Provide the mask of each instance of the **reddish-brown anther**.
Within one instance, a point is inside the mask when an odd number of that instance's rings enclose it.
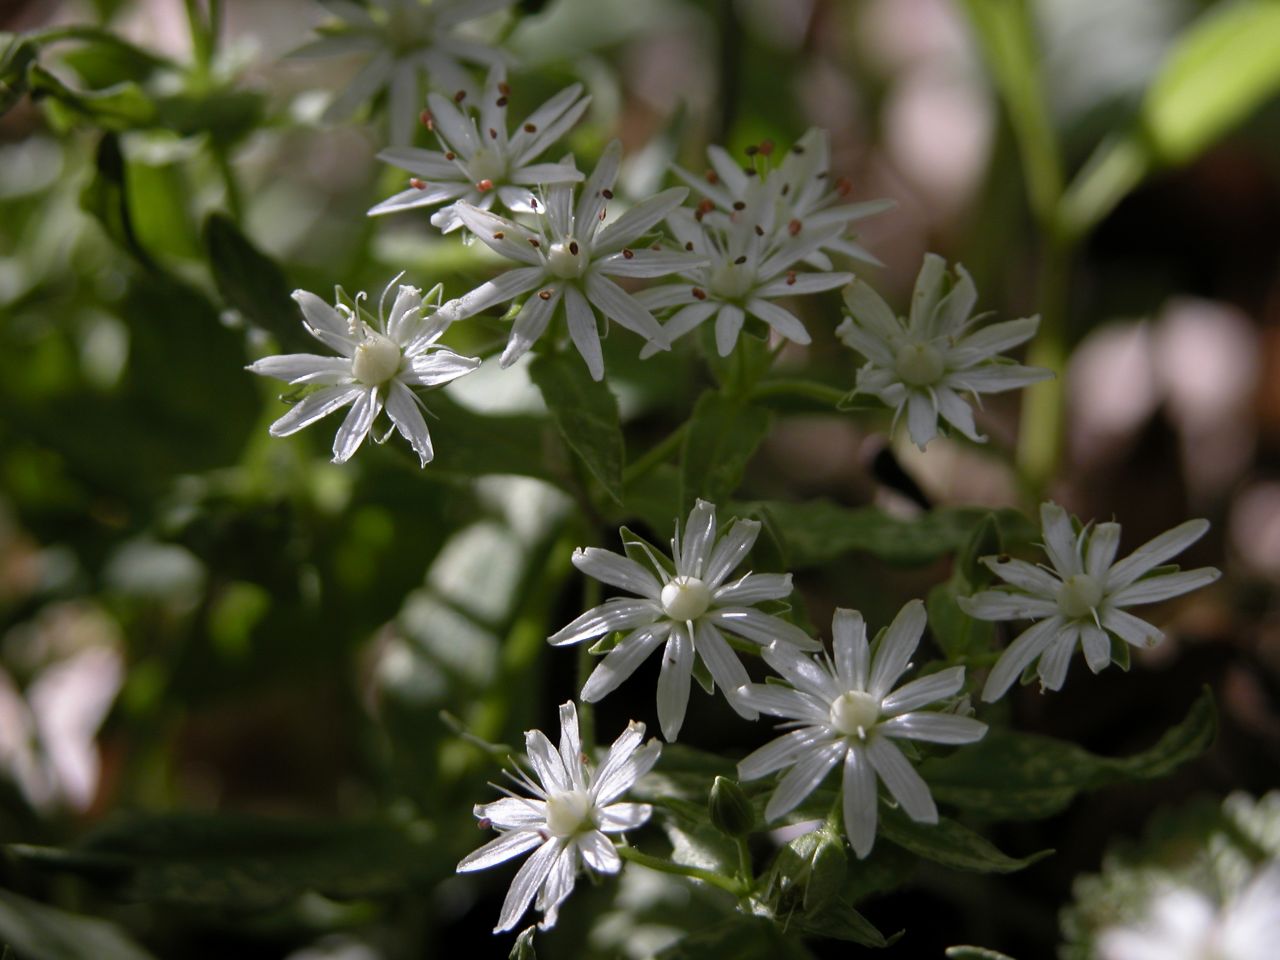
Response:
[[[801,232],[802,224],[799,219],[792,219],[788,225],[788,233],[792,236],[796,236]]]
[[[691,292],[695,299],[702,301],[707,299],[707,295],[705,291],[697,287],[693,287]]]
[[[428,186],[428,183],[418,178],[411,178],[409,181],[411,187],[415,189],[422,190]]]

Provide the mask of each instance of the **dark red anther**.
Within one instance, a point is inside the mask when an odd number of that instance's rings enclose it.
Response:
[[[499,92],[503,97],[507,97],[511,94],[511,89],[508,83],[504,82],[500,82],[497,86]]]
[[[486,830],[492,828],[492,823],[491,818],[483,817],[477,820],[477,826],[479,829]]]
[[[734,265],[741,265],[745,263],[747,259],[746,255],[741,255],[734,260]]]
[[[493,240],[501,240],[505,238],[505,233],[500,231],[493,233]]]
[[[446,160],[451,161],[456,160],[456,153],[452,152],[453,151],[449,151],[445,153]]]
[[[780,196],[787,196],[790,190],[790,183],[783,185],[780,191]]]
[[[764,139],[759,145],[759,152],[766,157],[771,156],[775,148],[774,142],[770,139]]]
[[[756,235],[762,237],[765,235],[765,232],[761,226],[757,224],[754,228]]]
[[[835,188],[838,194],[842,197],[848,197],[852,192],[853,186],[850,180],[844,177],[836,179]]]
[[[552,291],[548,290],[543,290],[538,293],[539,298],[544,301],[548,301],[552,295]]]
[[[742,201],[735,201],[733,204],[733,208],[736,212],[745,209],[746,204]]]
[[[788,225],[788,233],[793,237],[797,235],[801,232],[802,224],[799,219],[792,219]]]
[[[795,285],[797,277],[796,271],[792,270],[788,270],[786,274],[786,279],[785,281],[787,285]]]
[[[434,120],[433,116],[429,110],[425,109],[421,111],[419,118],[421,124],[428,130],[433,131],[434,129]]]
[[[805,153],[803,146],[797,143],[798,144],[793,145],[792,150],[795,153],[801,155]]]
[[[745,152],[748,157],[753,157],[759,153],[759,145],[750,145],[745,148]]]
[[[458,90],[454,95],[453,100],[454,98],[455,103],[461,104],[466,97],[466,90]]]
[[[614,194],[611,190],[606,188],[601,191],[601,195],[607,200],[610,200],[614,198]]]
[[[686,251],[694,251],[694,245],[692,241],[688,241],[685,245]]]
[[[507,96],[500,96],[496,101],[496,105],[499,107],[505,107],[509,103]]]
[[[531,123],[525,123],[523,126],[523,130],[527,133],[531,134],[537,132],[537,126]]]
[[[477,190],[481,192],[486,192],[493,189],[494,185],[492,180],[486,178],[479,181],[475,184]]]
[[[528,242],[535,248],[540,248],[540,243],[537,238],[529,237]]]
[[[694,298],[700,301],[703,301],[707,299],[707,295],[705,291],[695,286],[691,291]]]
[[[719,177],[714,169],[707,169],[704,176],[708,183],[714,185],[719,183]]]
[[[621,251],[625,259],[629,260],[634,258],[634,252],[630,249],[624,247]]]
[[[496,129],[492,128],[488,128],[488,133],[491,138],[492,139],[496,140],[498,135]]]
[[[411,187],[418,190],[426,189],[428,185],[426,182],[418,178],[411,178],[409,181]]]
[[[579,253],[579,244],[575,241],[570,241],[569,246],[569,250],[572,255],[577,256]]]

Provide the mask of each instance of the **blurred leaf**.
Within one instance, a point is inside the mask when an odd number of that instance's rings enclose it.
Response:
[[[822,909],[803,917],[795,924],[804,934],[855,943],[866,947],[881,948],[888,946],[890,942],[874,925],[843,899],[836,898],[826,903]]]
[[[426,406],[433,416],[428,421],[437,455],[429,468],[436,475],[456,474],[470,477],[491,474],[515,474],[539,478],[563,487],[565,480],[547,467],[547,444],[553,442],[548,435],[550,423],[543,418],[525,415],[492,415],[478,414],[452,400],[446,392],[434,391],[423,397]]]
[[[15,106],[28,89],[28,68],[36,59],[38,51],[35,45],[13,34],[0,32],[0,117]]]
[[[1065,741],[992,727],[984,739],[945,758],[928,759],[920,768],[937,800],[960,807],[974,817],[991,820],[1012,819],[1043,819],[1065,808],[1078,793],[1129,780],[1158,779],[1202,753],[1213,740],[1217,726],[1212,695],[1206,689],[1181,723],[1167,731],[1151,749],[1126,758],[1099,757]]]
[[[284,349],[311,352],[315,344],[304,332],[299,310],[291,295],[291,288],[283,272],[275,262],[256,248],[230,217],[217,211],[208,215],[204,223],[202,235],[214,280],[219,292],[228,304],[256,324],[271,333]]]
[[[983,837],[956,822],[944,817],[936,824],[917,823],[899,809],[882,807],[879,831],[888,840],[919,856],[955,869],[989,873],[1006,873],[1022,870],[1055,851],[1045,850],[1024,858],[1014,858],[1003,853]]]
[[[929,591],[926,602],[929,628],[939,646],[949,660],[956,661],[980,651],[990,649],[994,638],[994,626],[993,622],[976,620],[963,612],[956,603],[957,594],[967,595],[972,591],[957,584],[955,577],[947,582],[936,585]]]
[[[136,83],[128,81],[100,90],[76,91],[67,86],[52,73],[37,63],[30,66],[28,73],[32,97],[47,96],[73,114],[89,121],[102,129],[117,132],[149,125],[156,119],[156,106]]]
[[[184,137],[206,132],[216,145],[225,148],[245,138],[262,123],[266,107],[264,97],[255,91],[219,88],[197,93],[181,93],[159,98],[156,103],[159,122]]]
[[[748,461],[768,432],[771,420],[770,412],[735,398],[728,398],[714,391],[707,391],[697,400],[682,444],[682,510],[689,510],[697,497],[722,505],[737,488]]]
[[[808,960],[812,956],[799,943],[785,936],[774,922],[761,917],[739,916],[691,934],[656,954],[654,960],[705,960],[709,957],[733,958],[737,960]]]
[[[95,156],[95,175],[84,187],[80,196],[80,206],[97,219],[111,239],[145,265],[153,265],[150,257],[138,241],[131,218],[127,189],[126,165],[117,135],[106,132],[99,142]]]
[[[565,442],[616,502],[622,503],[622,473],[624,446],[616,399],[604,381],[594,381],[579,358],[561,353],[538,355],[529,366],[530,377],[540,390],[550,413]]]
[[[125,933],[113,924],[56,909],[25,898],[6,890],[0,890],[0,941],[6,941],[1,960],[13,957],[11,946],[23,960],[152,960],[152,955],[133,942]]]
[[[986,948],[967,945],[959,945],[946,948],[945,954],[948,960],[1012,960],[1014,959],[1001,952]]]
[[[1025,515],[1013,510],[990,511],[980,508],[939,508],[910,521],[894,517],[875,507],[849,508],[822,499],[801,502],[757,501],[732,505],[738,515],[755,515],[767,520],[780,539],[790,568],[821,566],[849,552],[863,551],[893,563],[922,564],[962,549],[989,514],[994,517],[1005,544],[1029,543],[1039,531]]]
[[[1143,111],[1145,127],[1158,160],[1172,164],[1190,160],[1280,90],[1280,5],[1272,0],[1243,1],[1214,6],[1180,36],[1146,95]]]
[[[1040,77],[1039,64],[1042,59],[1036,43],[1028,4],[1023,0],[962,0],[976,32],[994,83],[1006,108],[1020,150],[1031,209],[1042,224],[1050,223],[1062,190],[1062,177],[1058,147]]]
[[[74,873],[126,900],[235,909],[256,909],[282,905],[309,891],[340,900],[400,893],[434,872],[432,846],[408,834],[404,829],[383,823],[303,821],[228,815],[171,814],[126,816],[108,822],[68,849],[14,845],[7,848],[19,861],[53,871]]]
[[[140,245],[148,251],[162,251],[166,257],[199,258],[201,250],[189,205],[192,194],[181,165],[174,163],[157,164],[128,160],[125,170],[127,184],[126,191],[132,225]]]

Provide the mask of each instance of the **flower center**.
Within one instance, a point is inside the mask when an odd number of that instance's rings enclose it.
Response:
[[[567,237],[564,241],[551,244],[547,257],[547,266],[551,273],[562,279],[570,279],[580,277],[585,269],[587,262],[587,257],[582,247],[577,241]]]
[[[585,830],[593,829],[595,825],[593,801],[587,792],[580,790],[575,790],[551,795],[546,802],[546,819],[547,829],[556,837],[567,838]]]
[[[1073,618],[1084,617],[1096,608],[1103,596],[1103,589],[1096,579],[1086,574],[1077,574],[1067,578],[1058,591],[1057,602],[1061,611],[1066,617]]]
[[[388,337],[375,331],[369,331],[365,339],[356,348],[352,366],[352,373],[356,380],[368,386],[378,386],[392,378],[399,370],[402,356],[400,346]]]
[[[895,358],[895,368],[902,381],[908,385],[920,387],[935,384],[941,377],[945,368],[943,356],[937,349],[926,343],[905,344],[898,349]]]
[[[661,602],[665,613],[672,619],[678,621],[688,621],[696,619],[706,611],[710,604],[712,598],[710,590],[702,580],[691,576],[678,576],[663,586],[661,594]]]
[[[844,736],[855,737],[865,740],[868,734],[874,726],[880,715],[880,701],[868,693],[861,691],[849,691],[836,698],[832,703],[830,709],[830,722],[832,727]]]
[[[480,148],[468,162],[467,168],[472,180],[477,183],[487,180],[493,183],[497,183],[505,178],[507,172],[505,159],[499,152],[485,148]]]
[[[723,300],[737,300],[746,295],[754,283],[754,271],[743,265],[725,263],[716,267],[710,276],[707,286],[716,297]]]

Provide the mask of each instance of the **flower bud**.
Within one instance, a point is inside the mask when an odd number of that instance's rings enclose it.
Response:
[[[722,776],[716,776],[709,794],[708,806],[711,822],[718,830],[732,837],[742,837],[748,835],[755,825],[755,815],[754,810],[744,791],[736,781]]]

